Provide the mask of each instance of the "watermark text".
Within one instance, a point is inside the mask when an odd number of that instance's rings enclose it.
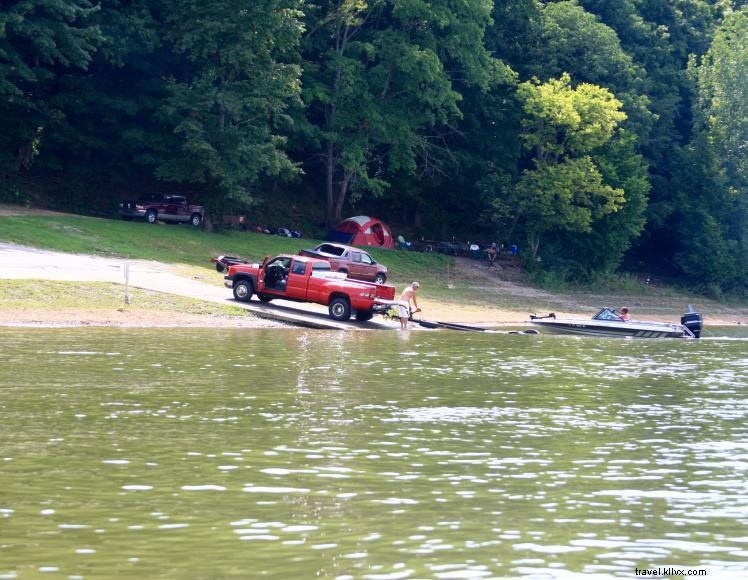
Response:
[[[635,575],[642,577],[704,577],[708,575],[705,569],[689,568],[667,567],[660,567],[658,568],[644,568],[646,569],[635,568]]]

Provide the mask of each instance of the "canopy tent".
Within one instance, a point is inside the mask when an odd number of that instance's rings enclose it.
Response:
[[[374,246],[386,248],[394,248],[395,245],[390,228],[383,221],[367,216],[355,216],[344,220],[333,230],[329,231],[326,239],[330,241],[352,245],[359,245]]]

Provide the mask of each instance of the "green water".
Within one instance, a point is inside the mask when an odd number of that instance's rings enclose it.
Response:
[[[739,337],[686,340],[623,340],[448,332],[333,332],[298,330],[234,330],[0,329],[0,578],[248,578],[573,578],[635,577],[635,568],[703,569],[710,579],[744,577],[748,564],[748,339]]]

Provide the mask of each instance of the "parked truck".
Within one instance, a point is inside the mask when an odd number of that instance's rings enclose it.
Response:
[[[204,217],[204,206],[190,204],[183,195],[174,195],[150,194],[141,197],[136,200],[127,200],[120,203],[118,213],[122,219],[129,220],[140,218],[151,224],[160,221],[172,223],[189,223],[196,227],[202,225]]]
[[[314,248],[301,250],[298,254],[323,259],[329,262],[333,271],[344,272],[351,278],[367,281],[372,281],[378,284],[384,284],[388,276],[388,268],[377,261],[368,253],[358,248],[334,243],[322,243]]]
[[[279,298],[300,302],[311,302],[328,306],[329,316],[335,321],[346,321],[354,312],[356,320],[363,321],[370,320],[375,312],[387,310],[395,295],[395,287],[390,285],[370,283],[348,279],[344,273],[333,272],[328,261],[312,257],[295,255],[279,255],[273,258],[266,257],[262,263],[239,263],[229,265],[224,279],[226,287],[230,288],[238,301],[248,302],[255,294],[261,302],[268,302],[275,298]]]

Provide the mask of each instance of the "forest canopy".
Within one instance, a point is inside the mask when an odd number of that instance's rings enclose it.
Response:
[[[435,239],[456,237],[517,244],[532,267],[555,270],[572,279],[586,279],[624,269],[667,276],[712,293],[748,291],[748,5],[742,0],[252,0],[6,0],[0,7],[0,201],[41,200],[56,208],[109,216],[122,198],[153,190],[180,192],[205,205],[212,215],[261,210],[281,200],[313,209],[320,230],[351,214],[373,212],[409,235]]]

